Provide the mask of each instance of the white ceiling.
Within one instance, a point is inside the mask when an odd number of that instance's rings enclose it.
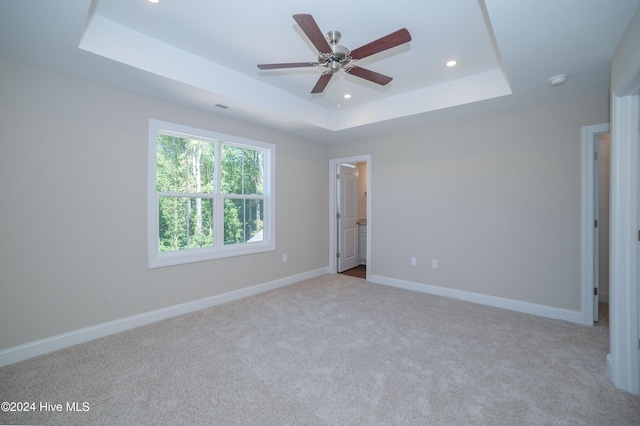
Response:
[[[610,60],[623,33],[640,4],[640,0],[396,0],[392,2],[346,1],[338,5],[308,0],[284,0],[265,2],[198,0],[163,0],[156,6],[144,0],[78,0],[58,2],[35,0],[0,0],[0,55],[134,92],[289,132],[310,139],[332,143],[439,121],[608,93]],[[403,27],[412,34],[411,42],[358,61],[357,65],[395,78],[386,86],[380,86],[340,71],[321,95],[309,94],[322,69],[306,68],[260,71],[257,63],[316,62],[317,52],[291,16],[300,13],[310,13],[323,31],[338,30],[343,34],[340,44],[352,50]],[[565,86],[550,87],[549,78],[562,72],[570,75]],[[454,58],[459,64],[449,69],[444,63]],[[345,93],[353,94],[350,100],[343,99]]]

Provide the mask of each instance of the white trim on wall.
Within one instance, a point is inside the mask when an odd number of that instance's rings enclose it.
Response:
[[[609,304],[609,292],[601,291],[599,291],[599,302]]]
[[[638,230],[637,216],[638,196],[637,174],[639,109],[640,95],[618,96],[613,92],[612,96],[611,181],[611,246],[610,289],[610,353],[607,360],[612,380],[616,386],[633,393],[640,394],[640,381],[638,339],[640,334],[638,328],[638,292],[637,261],[638,243],[636,239]]]
[[[580,324],[582,324],[583,320],[582,313],[578,311],[574,311],[510,299],[432,285],[376,275],[371,274],[368,280],[375,283],[429,294],[495,307],[538,316],[553,319],[558,319]]]
[[[607,357],[607,365],[613,382],[617,387],[640,395],[640,353],[638,345],[640,338],[640,302],[638,298],[638,252],[640,244],[637,240],[638,224],[638,158],[640,98],[640,47],[637,42],[640,34],[640,9],[638,9],[619,43],[612,60],[611,103],[611,233],[610,258],[610,353]]]
[[[205,298],[167,307],[136,315],[76,330],[9,348],[0,351],[0,367],[85,342],[152,323],[247,297],[323,275],[329,272],[326,267],[299,274]]]

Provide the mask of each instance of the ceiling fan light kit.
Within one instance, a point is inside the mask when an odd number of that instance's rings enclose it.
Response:
[[[341,69],[350,74],[380,85],[387,85],[393,78],[352,64],[356,61],[411,41],[411,34],[404,28],[390,34],[351,51],[345,47],[338,44],[341,38],[341,32],[333,30],[323,35],[311,14],[296,14],[293,18],[318,51],[318,62],[281,63],[277,64],[259,64],[258,68],[262,70],[305,67],[326,67],[311,92],[313,94],[322,93],[330,81],[332,76]]]

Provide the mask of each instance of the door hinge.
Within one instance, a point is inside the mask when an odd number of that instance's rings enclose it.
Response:
[[[340,254],[338,251],[336,254],[336,258],[340,258]]]
[[[339,180],[340,178],[340,174],[338,174],[340,173],[336,174],[336,179]]]
[[[598,221],[596,218],[594,221],[594,228],[598,228]]]
[[[598,288],[594,287],[594,296],[597,296],[598,294]]]
[[[594,152],[594,160],[598,160],[599,156],[598,152],[596,152],[598,151]]]
[[[340,219],[340,214],[338,211],[336,214],[336,218],[339,219]]]

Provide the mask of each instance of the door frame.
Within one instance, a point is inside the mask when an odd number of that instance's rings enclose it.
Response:
[[[596,188],[596,168],[594,154],[597,150],[598,136],[602,134],[610,133],[610,123],[605,123],[582,127],[581,157],[582,161],[582,197],[581,227],[582,231],[581,256],[581,290],[582,294],[581,301],[582,323],[586,325],[593,326],[595,320],[594,315],[594,298],[593,291],[595,279],[595,253],[598,248],[594,229],[595,211],[597,207],[595,194]]]
[[[339,164],[346,163],[366,163],[366,169],[367,173],[366,180],[367,197],[366,201],[367,215],[367,259],[366,278],[368,281],[371,273],[372,257],[371,243],[372,239],[372,210],[371,208],[372,192],[371,154],[330,159],[329,164],[329,272],[333,274],[337,274],[337,263],[336,254],[338,225],[336,215],[337,210],[336,201],[336,189],[337,181],[336,168]]]
[[[637,257],[639,248],[638,237],[638,191],[640,187],[637,162],[639,137],[638,126],[640,122],[640,73],[637,73],[635,90],[630,90],[630,94],[619,95],[614,91],[612,95],[611,170],[611,243],[610,288],[610,352],[607,356],[607,366],[613,382],[618,387],[636,394],[640,394],[640,335],[638,315],[640,316]]]
[[[639,132],[640,116],[640,49],[635,41],[640,33],[640,12],[636,12],[617,47],[612,59],[610,104],[611,114],[611,191],[610,302],[610,352],[607,357],[607,365],[611,379],[616,386],[627,391],[640,395],[640,352],[639,348],[640,332],[640,319],[638,269],[638,253],[640,246],[638,239],[638,192],[640,188],[640,180],[637,160],[640,138]]]

